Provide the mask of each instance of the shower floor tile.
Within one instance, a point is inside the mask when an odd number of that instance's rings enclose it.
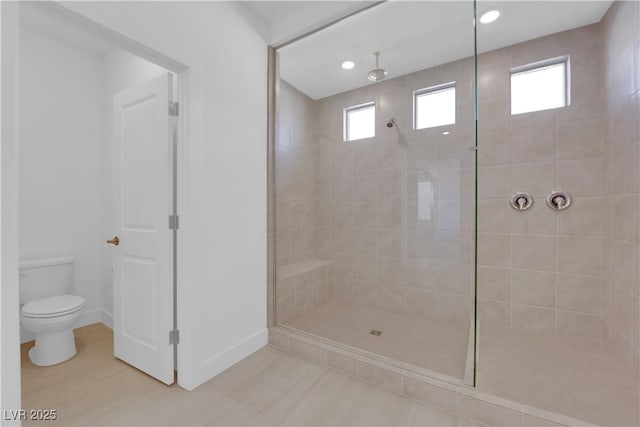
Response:
[[[416,366],[460,379],[464,378],[468,346],[469,325],[452,322],[444,322],[426,318],[401,314],[375,307],[352,304],[333,300],[314,311],[304,318],[287,326],[324,338],[332,340]],[[373,329],[383,332],[378,336],[370,334]]]
[[[582,341],[568,336],[547,336],[521,331],[504,331],[480,334],[478,353],[478,387],[481,391],[536,407],[601,425],[612,426],[640,426],[639,411],[640,397],[637,383],[630,374],[630,366],[616,357],[603,343]]]

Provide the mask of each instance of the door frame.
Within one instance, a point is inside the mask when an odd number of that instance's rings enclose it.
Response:
[[[1,171],[1,201],[0,234],[2,241],[0,253],[2,269],[2,333],[2,373],[18,372],[17,379],[12,377],[6,384],[3,377],[2,398],[2,408],[9,408],[5,403],[20,409],[21,395],[19,340],[19,324],[18,245],[17,231],[18,227],[17,203],[18,187],[17,129],[18,117],[15,107],[19,98],[15,89],[18,81],[18,34],[20,22],[20,2],[0,2],[2,45],[2,60],[15,64],[11,73],[2,73],[2,89],[11,88],[2,94],[2,103],[0,124],[2,128],[2,143],[0,151]],[[188,149],[190,67],[184,64],[73,11],[56,2],[42,2],[38,4],[67,24],[72,26],[115,47],[154,63],[177,75],[177,93],[173,100],[180,105],[178,116],[174,154],[174,203],[181,217],[180,227],[185,226],[185,190],[187,186],[185,168]],[[187,318],[177,316],[178,311],[185,312],[186,294],[184,287],[177,286],[184,274],[185,232],[177,232],[174,243],[173,266],[174,321],[181,332],[181,342],[188,336]],[[188,360],[188,346],[175,346],[174,368],[178,368],[180,360]],[[184,382],[178,376],[178,384],[185,389]],[[185,377],[190,374],[184,370]]]

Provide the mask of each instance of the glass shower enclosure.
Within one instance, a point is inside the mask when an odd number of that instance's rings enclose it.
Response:
[[[639,425],[640,390],[640,176],[640,3],[635,1],[564,1],[404,2],[383,2],[279,48],[274,156],[273,299],[277,328],[354,360],[396,374],[395,391],[414,397],[398,377],[446,385],[447,393],[454,390],[501,398],[510,411],[541,409],[576,420],[554,420],[560,424]],[[341,370],[376,383],[373,373]]]
[[[475,324],[475,186],[476,175],[474,2],[386,2],[277,49],[278,60],[275,156],[275,321],[280,327],[407,369],[459,383],[474,384]]]

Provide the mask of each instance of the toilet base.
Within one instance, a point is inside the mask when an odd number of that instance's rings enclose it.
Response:
[[[35,346],[29,350],[29,357],[32,363],[38,366],[48,366],[58,364],[70,359],[76,355],[76,348],[74,336],[72,328],[58,332],[37,334],[36,333]]]

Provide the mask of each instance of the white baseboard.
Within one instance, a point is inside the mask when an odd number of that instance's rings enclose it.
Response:
[[[101,309],[97,308],[98,309],[92,309],[84,312],[75,326],[74,329],[90,325],[101,321]]]
[[[101,310],[101,323],[102,323],[106,326],[112,330],[113,330],[113,314],[104,310]]]
[[[111,329],[113,328],[112,314],[98,308],[85,311],[76,324],[74,329],[97,323],[102,323]],[[21,326],[20,329],[20,342],[23,343],[31,341],[35,339],[35,335],[27,331]]]
[[[202,367],[202,377],[195,386],[188,388],[190,390],[209,380],[217,375],[268,344],[268,329],[265,328],[259,332],[249,337],[232,347],[204,361]]]

